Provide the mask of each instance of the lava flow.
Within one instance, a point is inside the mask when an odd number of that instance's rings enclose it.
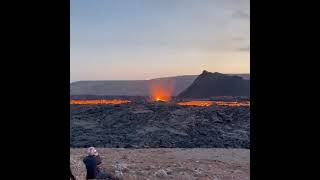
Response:
[[[171,100],[174,88],[174,81],[170,81],[166,83],[162,82],[164,81],[157,80],[159,81],[152,82],[151,86],[150,87],[150,93],[152,101],[160,101],[167,102]]]
[[[210,106],[214,105],[221,106],[230,106],[234,107],[245,106],[250,106],[250,103],[248,102],[238,102],[234,101],[230,102],[226,101],[188,101],[184,102],[180,102],[176,103],[179,105],[186,106]]]
[[[70,104],[83,105],[93,105],[106,104],[110,104],[115,105],[128,103],[131,101],[125,100],[120,100],[114,99],[116,100],[70,100]]]
[[[231,106],[235,107],[244,106],[250,106],[250,102],[248,101],[242,102],[232,101],[234,102],[222,101],[215,101],[215,104],[221,106]]]
[[[184,102],[180,102],[176,103],[179,105],[186,106],[209,106],[213,105],[213,101],[188,101]]]

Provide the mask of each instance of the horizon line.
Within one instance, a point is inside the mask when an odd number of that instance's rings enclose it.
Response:
[[[159,77],[155,77],[146,79],[93,79],[89,80],[91,79],[83,80],[70,80],[70,83],[84,81],[146,81],[155,79],[168,78],[172,77],[187,76],[197,76],[201,74],[195,74],[193,75],[175,75]],[[246,72],[248,73],[220,73],[222,74],[234,75],[245,74],[249,74],[250,76],[250,72]],[[221,72],[217,72],[219,73]]]

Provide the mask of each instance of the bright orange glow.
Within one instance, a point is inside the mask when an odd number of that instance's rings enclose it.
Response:
[[[128,103],[131,101],[125,100],[118,100],[114,99],[116,100],[70,100],[70,104],[85,105],[91,105],[106,104],[114,104],[112,105],[123,104]]]
[[[231,106],[235,107],[244,106],[250,106],[250,102],[248,101],[242,102],[232,101],[234,102],[222,101],[215,101],[215,104],[221,106]]]
[[[150,91],[151,99],[154,101],[163,101],[167,102],[171,100],[174,88],[174,82],[172,81],[165,83],[161,81],[157,80],[159,81],[152,82],[150,87]]]
[[[179,105],[186,106],[209,106],[213,105],[222,106],[230,106],[234,107],[245,106],[250,106],[250,102],[248,101],[244,102],[240,102],[232,101],[234,102],[222,101],[187,101],[185,102],[180,102],[176,103]]]
[[[188,101],[184,102],[180,102],[176,103],[179,105],[186,106],[209,106],[213,105],[213,101]]]

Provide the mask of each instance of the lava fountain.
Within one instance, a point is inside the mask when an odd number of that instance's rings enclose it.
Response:
[[[152,101],[160,101],[169,102],[172,98],[173,93],[174,91],[175,85],[175,81],[173,80],[166,80],[168,81],[162,80],[153,80],[150,85],[150,96]]]
[[[83,105],[92,105],[109,104],[116,105],[121,104],[125,104],[131,102],[127,100],[119,100],[115,99],[113,100],[70,100],[70,104]]]

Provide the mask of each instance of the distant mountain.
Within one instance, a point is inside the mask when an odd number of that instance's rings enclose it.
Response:
[[[228,74],[226,75],[237,76],[241,77],[246,80],[250,80],[250,74]]]
[[[70,94],[73,95],[113,95],[136,96],[148,96],[150,92],[150,88],[151,84],[160,82],[166,86],[173,82],[175,86],[173,95],[176,96],[192,84],[192,82],[196,79],[198,75],[186,75],[184,76],[166,77],[147,80],[120,80],[112,81],[114,80],[98,81],[79,81],[70,83]],[[250,78],[250,74],[240,74],[239,76],[246,78]]]
[[[174,91],[174,95],[178,94],[181,92],[191,84],[197,76],[191,75],[189,76],[181,76],[161,78],[154,79],[148,80],[134,80],[114,81],[110,80],[106,81],[82,81],[74,82],[70,84],[70,94],[73,95],[114,95],[135,96],[148,96],[150,92],[150,88],[151,84],[156,83],[162,83],[165,87],[172,81],[175,86]]]
[[[248,80],[242,77],[233,75],[229,75],[218,73],[217,72],[213,73],[205,71],[203,71],[194,81],[191,85],[178,95],[179,98],[209,98],[215,96],[250,96],[250,80]]]

